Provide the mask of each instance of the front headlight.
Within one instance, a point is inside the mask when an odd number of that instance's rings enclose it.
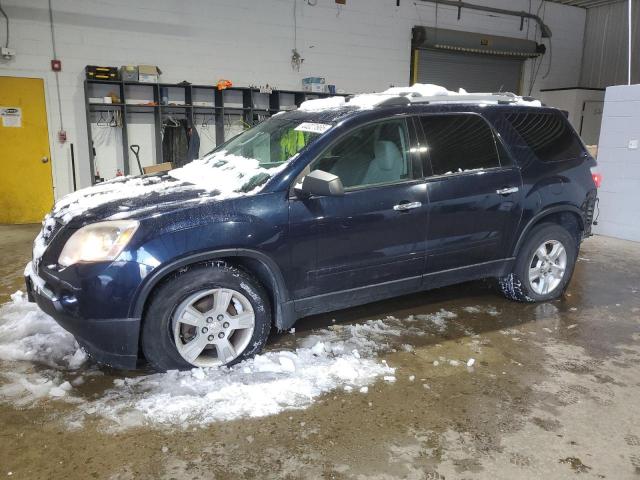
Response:
[[[138,221],[128,220],[126,221],[108,221],[91,224],[84,227],[75,232],[67,241],[58,259],[58,263],[65,267],[81,262],[113,261],[118,256],[126,246],[139,226]]]

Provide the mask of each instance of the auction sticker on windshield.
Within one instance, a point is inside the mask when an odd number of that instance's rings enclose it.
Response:
[[[308,122],[304,122],[293,129],[297,131],[317,133],[320,134],[325,132],[332,127],[332,125],[326,124],[314,123]]]

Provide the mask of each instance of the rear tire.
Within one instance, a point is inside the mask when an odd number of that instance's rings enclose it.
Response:
[[[555,299],[561,296],[565,290],[573,274],[578,252],[578,241],[571,233],[561,226],[553,223],[545,223],[534,227],[518,254],[512,272],[504,277],[498,279],[499,288],[502,294],[509,299],[521,302],[540,302]]]
[[[268,295],[259,282],[248,273],[222,261],[212,263],[190,266],[172,276],[155,289],[144,317],[141,342],[144,355],[153,368],[159,371],[178,369],[183,370],[200,367],[230,366],[259,353],[266,343],[271,327],[271,310]]]

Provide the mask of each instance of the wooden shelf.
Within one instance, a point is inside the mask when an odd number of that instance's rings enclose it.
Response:
[[[94,106],[113,107],[121,107],[125,105],[122,103],[116,103],[93,102],[89,103],[90,106]]]

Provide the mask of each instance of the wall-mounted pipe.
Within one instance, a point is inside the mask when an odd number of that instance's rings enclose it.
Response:
[[[421,1],[456,7],[457,8],[465,8],[499,14],[531,19],[537,22],[540,28],[541,34],[543,38],[551,38],[552,34],[550,29],[539,16],[525,11],[518,11],[473,4],[462,1],[450,0],[419,0]]]

